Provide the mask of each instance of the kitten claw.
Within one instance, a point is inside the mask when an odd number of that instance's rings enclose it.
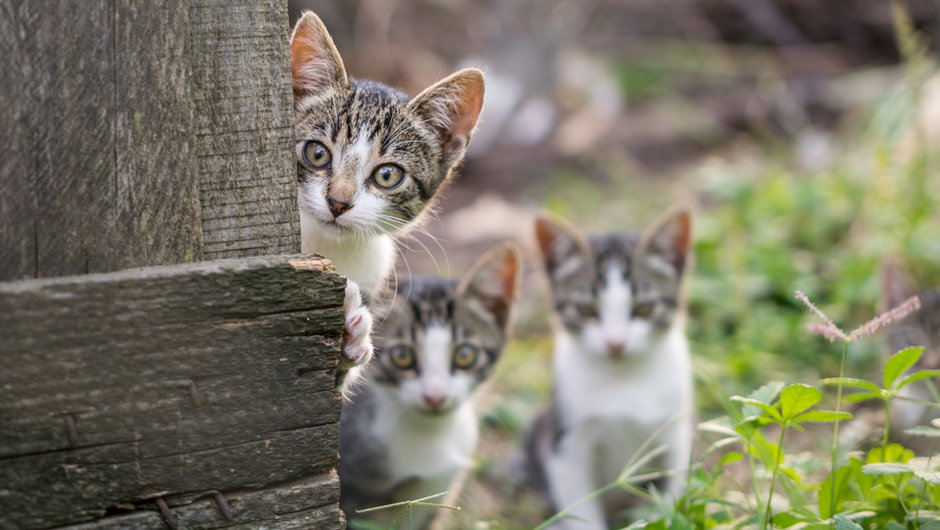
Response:
[[[345,321],[342,348],[343,355],[340,360],[340,369],[344,370],[364,364],[372,357],[373,349],[371,339],[372,317],[367,305],[363,304],[358,285],[352,281],[347,281],[344,304]]]

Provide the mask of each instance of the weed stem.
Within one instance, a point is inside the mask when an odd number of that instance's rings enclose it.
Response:
[[[840,421],[837,416],[833,426],[833,434],[831,448],[831,465],[830,476],[834,478],[830,482],[829,517],[833,518],[836,508],[836,482],[835,478],[839,445],[839,427]],[[842,382],[849,343],[844,340],[839,369],[839,382],[837,386],[837,392],[836,413],[841,412],[842,389],[843,390]],[[831,525],[834,526],[834,519]]]

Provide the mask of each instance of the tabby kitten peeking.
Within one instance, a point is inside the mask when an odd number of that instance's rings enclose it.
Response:
[[[552,408],[533,423],[526,444],[530,480],[550,501],[556,511],[571,508],[570,513],[578,519],[560,521],[556,527],[584,529],[605,529],[617,522],[617,513],[636,504],[637,498],[620,489],[576,503],[594,491],[614,481],[648,439],[647,451],[663,444],[669,449],[648,466],[654,469],[675,471],[677,475],[656,485],[675,497],[683,490],[692,442],[692,392],[691,361],[683,324],[682,283],[690,262],[691,218],[687,209],[669,210],[640,237],[614,233],[585,238],[567,224],[544,217],[537,219],[536,232],[555,307],[554,391]]]
[[[348,277],[345,308],[346,322],[341,371],[366,362],[371,356],[371,317],[358,292],[368,297],[383,288],[394,261],[395,250],[393,236],[417,220],[464,156],[482,107],[484,87],[482,73],[475,69],[463,69],[440,81],[412,98],[397,90],[375,82],[348,78],[340,56],[322,21],[313,12],[307,12],[296,22],[291,41],[291,66],[293,83],[295,144],[298,163],[298,195],[303,253],[319,253],[331,259],[340,273]]]
[[[507,339],[511,309],[519,280],[519,254],[514,244],[505,244],[486,253],[460,281],[418,276],[401,285],[386,318],[376,331],[376,358],[364,369],[365,386],[342,407],[340,457],[341,505],[348,518],[367,517],[383,525],[389,525],[399,511],[394,508],[356,515],[355,510],[420,498],[447,490],[454,494],[456,475],[470,464],[477,437],[478,422],[471,394],[489,375]],[[430,523],[435,508],[415,507],[411,520],[417,529]]]

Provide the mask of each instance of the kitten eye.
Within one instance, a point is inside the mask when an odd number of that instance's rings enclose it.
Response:
[[[400,166],[393,164],[382,164],[375,169],[372,174],[372,179],[375,184],[381,188],[388,189],[394,189],[402,183],[405,175],[404,171]]]
[[[580,304],[577,308],[578,313],[581,317],[588,318],[595,318],[599,315],[594,305],[590,304]]]
[[[308,141],[304,146],[302,153],[303,162],[308,168],[315,169],[321,169],[329,166],[332,159],[329,149],[324,145],[317,141]]]
[[[390,348],[388,355],[390,360],[395,367],[404,370],[411,369],[415,363],[415,357],[411,348],[407,346],[400,345]]]
[[[453,362],[456,368],[467,369],[473,366],[476,362],[478,354],[478,349],[476,346],[469,344],[463,344],[454,352]]]
[[[650,316],[654,308],[654,304],[651,302],[642,302],[637,304],[633,308],[633,316],[638,317],[646,317]]]

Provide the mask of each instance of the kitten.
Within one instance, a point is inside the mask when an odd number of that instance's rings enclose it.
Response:
[[[377,82],[349,79],[339,54],[324,24],[313,12],[307,12],[297,21],[291,40],[291,67],[293,84],[295,144],[298,163],[298,195],[303,253],[319,253],[331,259],[339,272],[348,277],[342,370],[366,362],[371,356],[371,317],[358,292],[368,297],[382,289],[393,264],[395,251],[393,235],[416,221],[463,158],[483,105],[483,74],[477,69],[464,69],[436,83],[414,98]]]
[[[562,520],[557,527],[585,529],[606,528],[616,522],[616,513],[635,504],[636,498],[619,489],[572,506],[590,493],[616,480],[627,464],[642,455],[636,454],[649,439],[646,452],[664,443],[668,451],[645,467],[673,471],[675,475],[657,485],[673,497],[681,493],[691,452],[693,394],[690,353],[684,330],[682,283],[690,262],[691,213],[683,209],[669,211],[640,237],[612,233],[584,239],[572,226],[541,216],[536,223],[536,235],[551,288],[555,311],[554,392],[551,410],[537,418],[530,429],[526,445],[530,478],[558,512],[571,507],[570,513],[582,520]]]
[[[400,509],[389,509],[357,515],[354,510],[420,498],[453,488],[455,476],[469,465],[477,438],[477,418],[471,398],[472,391],[488,377],[507,339],[509,317],[518,282],[520,258],[514,244],[505,244],[486,253],[460,282],[432,277],[414,278],[400,285],[391,309],[376,331],[376,358],[365,368],[363,389],[343,405],[341,428],[340,457],[341,505],[348,518],[365,517],[389,525]],[[429,523],[435,510],[417,506],[411,520],[417,529]]]
[[[899,264],[890,258],[882,264],[882,294],[886,310],[898,305],[914,294],[918,294],[921,302],[921,309],[904,319],[891,325],[888,329],[887,340],[891,354],[910,346],[924,346],[925,350],[921,358],[912,370],[933,369],[940,369],[940,288],[918,292],[911,288],[911,282],[901,270]],[[929,424],[930,420],[940,416],[937,410],[919,404],[895,399],[892,403],[892,432],[899,433],[914,426]],[[901,391],[903,396],[923,401],[932,402],[936,401],[928,385],[933,384],[936,388],[940,388],[940,377],[913,383]]]

